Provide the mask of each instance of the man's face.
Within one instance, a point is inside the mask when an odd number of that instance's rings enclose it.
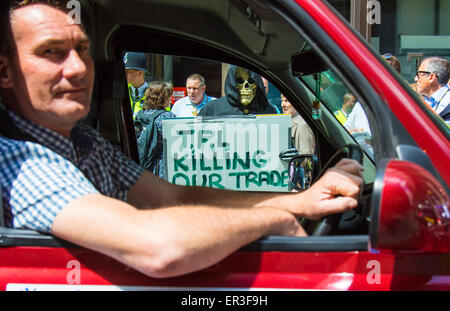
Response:
[[[133,69],[126,69],[126,75],[128,83],[130,83],[133,87],[138,88],[145,82],[144,76],[144,72],[139,70]]]
[[[419,67],[418,72],[415,78],[416,84],[416,88],[417,92],[421,95],[430,96],[434,93],[435,85],[437,82],[435,74],[432,74],[427,71],[427,67],[428,63],[427,61],[423,61]]]
[[[347,100],[344,104],[347,108],[345,108],[349,111],[351,111],[354,107],[356,103],[356,99],[355,98],[351,98]]]
[[[206,85],[200,85],[200,81],[198,80],[187,80],[186,84],[187,92],[189,98],[192,103],[196,105],[200,104],[202,102],[204,93],[206,89]]]
[[[66,135],[77,121],[86,116],[89,110],[94,78],[94,70],[93,61],[89,53],[89,40],[80,25],[71,23],[65,13],[47,5],[37,4],[17,9],[12,15],[11,24],[13,36],[16,44],[17,54],[6,61],[5,70],[10,73],[9,83],[3,80],[1,88],[13,88],[15,103],[7,105],[26,118],[36,123]]]

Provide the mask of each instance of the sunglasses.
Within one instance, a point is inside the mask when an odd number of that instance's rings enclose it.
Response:
[[[420,79],[420,74],[425,75],[433,74],[431,72],[427,71],[417,71],[416,73],[416,77],[419,77]]]
[[[389,59],[393,57],[392,53],[385,53],[387,54],[383,54],[382,57],[385,59]]]

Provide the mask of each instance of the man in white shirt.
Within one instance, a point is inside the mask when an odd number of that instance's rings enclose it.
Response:
[[[360,102],[358,101],[353,108],[353,109],[349,115],[344,125],[349,131],[350,133],[361,132],[367,132],[370,136],[371,132],[367,116]]]
[[[441,114],[450,102],[450,90],[448,84],[450,76],[450,65],[448,60],[438,57],[430,57],[423,60],[416,74],[415,80],[416,82],[417,92],[421,95],[423,95],[425,100],[436,113],[442,117],[445,117]],[[450,123],[450,119],[444,119],[448,126]]]
[[[358,100],[354,106],[345,123],[344,124],[345,128],[354,136],[358,136],[362,139],[368,135],[371,136],[371,131],[368,119],[363,107]],[[397,57],[393,56],[390,52],[382,55],[382,58],[399,73],[401,73],[401,66],[400,62]],[[365,135],[357,134],[361,132]]]
[[[210,97],[205,93],[206,89],[206,85],[204,77],[199,74],[195,73],[187,77],[186,84],[186,88],[188,96],[182,98],[176,101],[173,106],[171,110],[177,117],[193,117],[197,116],[201,109],[209,102],[215,99],[215,97]]]

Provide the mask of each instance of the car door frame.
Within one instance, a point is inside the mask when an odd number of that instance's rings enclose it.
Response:
[[[142,286],[149,289],[160,288],[172,289],[177,287],[238,288],[353,289],[392,289],[393,277],[399,262],[407,263],[402,266],[413,267],[416,260],[424,258],[416,256],[398,258],[394,255],[373,253],[369,251],[368,236],[339,237],[339,242],[329,237],[308,238],[303,240],[285,237],[267,237],[251,244],[231,255],[222,262],[202,271],[170,280],[157,280],[145,277],[129,268],[105,256],[64,242],[49,236],[45,236],[32,232],[2,228],[0,232],[0,266],[7,280],[0,280],[0,290],[7,289],[10,284],[27,284],[32,288],[38,288],[37,284],[87,286],[91,285],[108,286]],[[322,57],[332,65],[337,58],[342,61],[337,69],[350,84],[357,80],[361,83],[355,93],[362,94],[367,102],[384,109],[367,110],[378,120],[383,120],[376,130],[382,133],[392,133],[391,117],[384,114],[385,104],[361,72],[347,56],[336,57],[323,53]],[[303,25],[309,25],[309,37],[319,34],[312,42],[318,47],[339,48],[304,10],[296,6],[294,12],[301,16]],[[381,154],[376,155],[376,159],[391,158],[397,157],[394,147],[386,141],[380,140],[374,142]],[[419,286],[423,285],[422,278],[417,279],[405,272],[397,283],[407,287],[412,284]],[[79,262],[81,284],[70,283],[68,278],[74,270],[68,263]],[[383,272],[378,278],[370,278],[378,263]],[[290,7],[292,3],[280,1],[286,7]],[[41,272],[42,266],[47,269],[45,273]],[[412,277],[416,282],[410,283]],[[8,267],[15,268],[8,271]]]

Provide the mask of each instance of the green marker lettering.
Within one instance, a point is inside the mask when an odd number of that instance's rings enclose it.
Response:
[[[245,176],[245,173],[236,172],[230,173],[229,174],[230,177],[235,176],[236,176],[236,189],[240,189],[240,178],[241,176]]]
[[[211,167],[206,166],[205,163],[204,155],[202,153],[200,161],[200,169],[203,171],[211,171]]]
[[[245,161],[238,156],[237,152],[234,152],[233,163],[233,169],[237,169],[237,164],[239,163],[241,167],[241,169],[246,169],[246,170],[250,169],[250,156],[248,150],[246,153]]]
[[[217,155],[218,154],[214,154],[213,159],[213,170],[223,170],[223,166],[221,166],[218,164]]]
[[[279,172],[277,171],[272,171],[270,174],[272,182],[272,185],[275,186],[280,186],[282,182],[281,176]]]
[[[192,135],[194,134],[194,130],[180,130],[176,132],[178,136],[179,135],[182,136],[182,147],[185,148],[187,147],[187,135]]]
[[[252,183],[259,187],[261,184],[258,180],[258,174],[254,172],[248,172],[246,175],[246,188],[249,188],[250,184],[251,183]]]
[[[265,182],[267,186],[271,185],[272,181],[270,173],[266,171],[261,171],[259,174],[259,181],[261,185]]]
[[[265,152],[261,150],[257,150],[253,155],[252,159],[252,163],[258,168],[263,168],[267,163],[267,159],[262,158],[258,155],[262,154],[260,155],[264,156],[265,154]]]
[[[179,177],[185,181],[185,183],[181,185],[190,186],[189,178],[184,174],[182,173],[177,173],[173,175],[172,180],[172,184],[177,184],[177,181]]]
[[[214,187],[220,189],[224,189],[224,187],[221,183],[222,179],[222,176],[216,173],[214,173],[209,176],[209,187]]]
[[[282,185],[280,186],[284,187],[287,187],[288,185],[288,178],[289,180],[288,171],[286,170],[281,173],[282,179]]]
[[[175,153],[174,158],[174,171],[177,172],[180,167],[183,171],[187,172],[189,169],[190,168],[186,165],[182,163],[185,161],[187,157],[185,154],[182,158],[178,159],[178,155],[179,154]]]

